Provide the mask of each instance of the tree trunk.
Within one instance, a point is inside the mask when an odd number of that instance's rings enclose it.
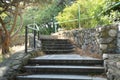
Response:
[[[9,48],[10,42],[10,38],[9,33],[5,33],[2,37],[2,54],[5,55],[9,53],[10,52]]]
[[[0,22],[2,26],[1,30],[0,28],[1,32],[0,31],[1,35],[0,37],[1,37],[2,51],[2,55],[5,55],[10,52],[9,48],[10,42],[10,35],[5,26],[5,24],[0,16]]]

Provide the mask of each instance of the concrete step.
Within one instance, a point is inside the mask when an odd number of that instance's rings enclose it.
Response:
[[[88,75],[95,74],[100,74],[104,73],[104,67],[100,67],[90,66],[67,66],[63,65],[65,66],[57,65],[41,65],[39,66],[24,66],[24,70],[25,69],[27,73],[38,74],[69,74],[78,75],[82,74],[80,75],[86,75],[84,74]]]
[[[15,77],[18,79],[16,80],[108,80],[106,78],[96,77],[87,76],[81,75],[64,75],[60,74],[62,75],[50,74],[45,74],[47,75],[43,74],[40,74],[36,75],[31,75],[19,76]]]
[[[72,45],[70,45],[66,46],[68,45],[48,45],[44,46],[43,44],[42,49],[51,49],[49,50],[54,49],[72,49],[76,47]]]
[[[51,41],[49,40],[53,41],[54,40],[55,42],[56,40],[59,41],[59,40],[62,41],[66,40],[67,41],[70,39],[41,39],[39,40],[43,40],[46,41],[44,40],[48,41],[46,40]]]
[[[72,49],[68,49],[70,50],[43,50],[43,52],[45,52],[47,54],[65,54],[74,52],[74,50]]]
[[[40,41],[44,44],[71,44],[71,42],[67,41]]]
[[[70,42],[68,39],[41,39],[42,44],[43,43],[47,43],[56,44],[60,43],[59,44],[71,43]]]
[[[74,45],[70,44],[52,44],[48,43],[50,44],[42,44],[42,46],[46,46],[50,47],[51,46],[56,46],[54,47],[58,46],[56,47],[60,46],[65,47],[70,47],[68,46],[72,47]]]
[[[83,66],[81,65],[88,66],[103,66],[103,62],[105,61],[98,59],[78,59],[72,58],[74,59],[70,58],[72,59],[68,58],[70,59],[56,59],[58,58],[54,59],[56,58],[48,59],[38,58],[40,57],[36,58],[33,58],[28,61],[28,65],[37,65],[35,64],[40,65],[72,65]]]
[[[42,41],[71,41],[68,39],[39,39]]]
[[[34,58],[32,58],[27,62],[32,65],[38,64],[36,65],[81,65],[88,66],[86,65],[93,66],[103,66],[104,60],[100,59],[94,58],[83,56],[81,56],[77,54],[53,54],[55,55],[51,54],[53,55],[47,55],[41,56]]]
[[[28,62],[27,66],[23,66],[22,73],[23,71],[23,74],[16,77],[17,79],[18,80],[108,80],[106,79],[97,77],[85,76],[83,75],[100,75],[104,73],[103,60],[98,59],[94,58],[87,57],[78,55],[79,54],[69,54],[74,52],[74,48],[73,43],[72,45],[68,39],[41,39],[42,45],[42,50],[48,55],[38,57],[36,58],[31,58]]]

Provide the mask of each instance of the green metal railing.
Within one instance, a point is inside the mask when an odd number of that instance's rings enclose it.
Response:
[[[36,37],[35,39],[37,32],[38,34],[38,40],[39,38],[39,29],[38,25],[34,23],[35,24],[30,24],[25,27],[25,53],[29,52],[28,51],[28,45],[27,47],[28,41],[28,30],[32,30],[34,33],[34,39],[33,37],[34,41],[33,39],[34,43],[34,50],[36,47],[36,39],[35,41]]]

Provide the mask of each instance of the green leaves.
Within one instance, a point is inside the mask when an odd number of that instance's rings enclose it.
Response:
[[[48,1],[52,1],[52,3],[51,4],[47,4],[47,5],[44,3],[45,4],[44,7],[39,6],[35,7],[37,6],[33,7],[29,7],[31,8],[27,9],[25,14],[24,15],[24,25],[30,24],[35,22],[36,23],[39,25],[48,25],[48,27],[45,27],[41,26],[40,29],[41,33],[46,34],[44,33],[49,34],[52,32],[54,32],[53,28],[51,28],[52,24],[49,23],[53,22],[53,18],[57,15],[58,15],[59,12],[63,10],[64,6],[64,4],[62,4],[63,2],[63,0],[47,0]],[[62,3],[60,2],[62,1]]]
[[[109,24],[111,24],[113,22],[109,17],[113,15],[111,14],[103,14],[103,12],[107,10],[108,6],[109,5],[107,3],[111,4],[113,4],[113,1],[109,0],[108,1],[108,2],[106,3],[106,0],[76,0],[76,2],[75,2],[70,6],[66,6],[66,8],[62,11],[64,12],[60,12],[58,16],[56,18],[59,23],[62,22],[66,21],[67,22],[65,23],[62,23],[60,24],[63,28],[68,29],[78,28],[78,21],[72,22],[68,22],[67,21],[76,19],[78,19],[79,16],[78,15],[79,8],[78,8],[80,5],[80,23],[82,28],[92,28],[98,25]],[[117,1],[119,0],[114,0]]]

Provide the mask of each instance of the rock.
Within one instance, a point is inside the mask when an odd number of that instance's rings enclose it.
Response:
[[[107,45],[105,44],[100,44],[100,49],[105,50],[107,49]]]
[[[98,28],[99,32],[104,31],[104,27],[100,27]]]
[[[119,48],[120,46],[120,40],[116,41],[118,42],[117,45]]]
[[[120,68],[120,61],[115,63],[117,64],[116,65],[119,70]]]
[[[108,69],[109,74],[110,73],[111,73],[115,72],[111,69]]]
[[[15,75],[19,72],[17,70],[21,68],[23,65],[22,61],[23,63],[24,61],[24,66],[26,61],[27,63],[27,61],[30,57],[34,57],[30,54],[39,54],[37,52],[41,53],[40,52],[40,50],[36,50],[38,51],[32,51],[27,53],[29,54],[25,54],[24,51],[22,55],[22,52],[19,52],[14,54],[9,58],[2,62],[2,64],[0,64],[0,80],[16,80],[12,78],[16,76],[13,75]],[[23,55],[24,53],[24,57]]]
[[[40,40],[36,40],[36,46],[37,48],[41,48],[41,41]]]
[[[110,38],[101,38],[97,41],[99,41],[99,43],[104,44],[106,43],[107,44],[111,42],[112,42],[113,38],[109,37]]]
[[[21,66],[20,65],[16,65],[11,68],[15,70],[17,69]]]
[[[86,46],[87,47],[85,43],[83,46],[82,44],[82,50],[86,50]]]
[[[113,29],[111,29],[112,30],[109,30],[108,34],[110,35],[108,36],[115,37],[117,34],[117,30]]]
[[[15,57],[16,58],[13,58],[17,60],[18,58],[18,60],[25,56],[26,55],[21,53]]]
[[[29,47],[33,48],[34,46],[34,42],[33,38],[30,38],[29,41]],[[41,41],[36,39],[35,38],[36,44],[36,48],[41,48]]]
[[[118,38],[120,38],[120,31],[117,35]]]
[[[9,68],[10,67],[3,66],[5,67],[0,67],[0,77],[4,76],[7,71]]]
[[[108,54],[103,54],[103,58],[104,60],[109,58]]]
[[[5,77],[0,77],[0,80],[9,80]]]

